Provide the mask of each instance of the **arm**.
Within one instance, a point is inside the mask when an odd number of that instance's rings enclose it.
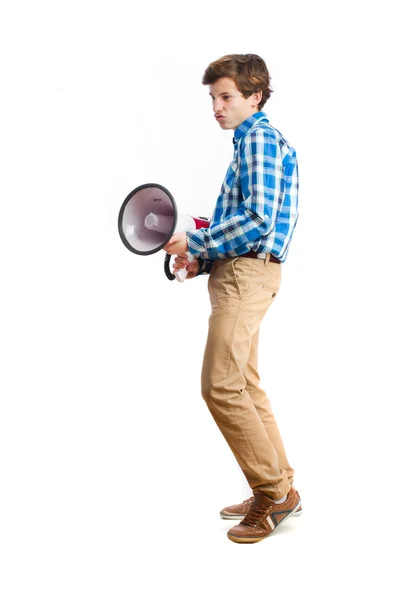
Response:
[[[241,201],[235,214],[208,229],[203,229],[193,232],[187,232],[187,239],[190,252],[195,255],[206,252],[210,259],[218,258],[218,254],[223,254],[241,247],[245,247],[247,242],[252,242],[270,233],[274,228],[279,207],[282,203],[284,186],[282,160],[280,147],[275,137],[261,129],[256,129],[243,139],[240,150],[240,175]]]

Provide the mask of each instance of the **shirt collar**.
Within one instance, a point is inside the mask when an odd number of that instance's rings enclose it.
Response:
[[[235,129],[233,141],[234,145],[239,140],[257,123],[261,120],[269,121],[266,114],[262,111],[253,114],[247,119],[236,129]]]

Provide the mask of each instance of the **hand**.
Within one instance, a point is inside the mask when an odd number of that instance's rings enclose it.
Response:
[[[181,269],[187,267],[188,274],[186,278],[190,279],[196,276],[199,270],[200,266],[199,261],[195,258],[189,263],[186,253],[182,253],[175,256],[175,261],[173,265],[173,272],[176,273],[176,271]]]
[[[186,232],[178,232],[172,236],[170,240],[167,245],[162,249],[170,255],[172,255],[187,252],[188,250],[188,245],[186,236]]]

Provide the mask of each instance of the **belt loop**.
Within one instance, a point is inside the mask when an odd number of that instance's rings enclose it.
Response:
[[[269,262],[270,258],[270,253],[266,253],[265,260],[264,258],[264,263],[266,266]]]

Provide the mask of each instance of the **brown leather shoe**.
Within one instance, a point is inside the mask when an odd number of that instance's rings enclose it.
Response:
[[[220,511],[221,518],[226,519],[243,519],[246,515],[253,501],[254,497],[253,495],[252,497],[246,500],[239,504],[226,507]]]
[[[226,507],[220,511],[221,518],[226,519],[243,519],[246,515],[252,503],[254,496],[246,500],[239,504]],[[302,512],[302,508],[300,496],[297,490],[292,486],[292,488],[298,496],[300,503],[298,508],[290,516],[300,516]]]
[[[231,541],[239,543],[253,543],[258,542],[266,538],[298,508],[300,504],[300,500],[296,490],[290,488],[286,501],[280,504],[276,504],[268,497],[263,494],[255,494],[253,501],[247,514],[242,521],[227,532],[227,536]]]
[[[302,513],[302,509],[301,498],[299,492],[293,485],[291,486],[293,490],[298,497],[298,499],[300,503],[298,507],[290,516],[300,516]]]

